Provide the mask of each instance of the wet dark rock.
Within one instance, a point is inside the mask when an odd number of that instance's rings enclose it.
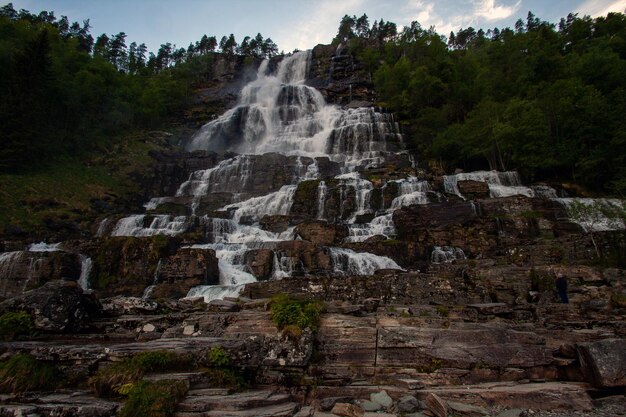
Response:
[[[48,281],[62,279],[78,281],[81,271],[81,261],[79,255],[62,251],[36,252],[18,251],[1,254],[0,263],[0,299],[14,297],[22,294],[26,291],[39,287]]]
[[[274,215],[272,216],[266,216],[261,219],[259,223],[262,229],[268,231],[275,233],[281,233],[287,230],[290,225],[291,221],[291,217],[283,215]]]
[[[334,246],[341,242],[344,238],[348,236],[348,229],[346,225],[332,224],[322,221],[312,221],[310,222],[304,222],[298,225],[295,230],[295,233],[303,239],[311,242],[317,245],[326,246]]]
[[[101,300],[102,307],[104,315],[111,316],[131,315],[142,314],[153,314],[159,307],[157,303],[153,301],[137,297],[115,296],[117,297],[106,298]]]
[[[459,190],[462,195],[469,199],[488,198],[490,193],[488,184],[486,182],[471,180],[461,180],[457,182],[457,184]]]
[[[595,386],[602,388],[621,386],[626,386],[626,339],[613,339],[611,340],[604,340],[591,343],[583,343],[577,345],[578,358],[580,362],[583,372],[588,380],[593,382]]]
[[[200,285],[213,285],[219,283],[219,276],[218,261],[215,255],[215,250],[208,249],[181,248],[173,255],[163,260],[159,269],[156,273],[156,278],[157,284],[151,294],[152,298],[178,299],[185,296],[191,288]]]
[[[271,278],[274,260],[274,252],[269,249],[255,249],[246,252],[244,261],[248,268],[251,274],[255,276],[259,280],[266,280]]]
[[[36,289],[26,292],[22,295],[12,298],[0,303],[0,312],[4,313],[10,311],[15,312],[26,311],[31,315],[36,329],[40,331],[54,333],[75,333],[87,329],[93,319],[101,315],[101,306],[95,297],[85,294],[75,281],[51,281]]]

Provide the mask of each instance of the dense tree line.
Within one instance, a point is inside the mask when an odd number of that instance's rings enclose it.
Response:
[[[253,38],[247,36],[239,45],[232,34],[218,42],[215,36],[206,36],[184,48],[178,48],[170,43],[162,44],[156,53],[149,52],[145,44],[127,43],[125,32],[110,36],[103,34],[94,39],[90,33],[89,21],[71,23],[66,16],[56,17],[53,12],[31,13],[25,10],[16,11],[10,3],[0,8],[0,130],[0,171],[8,172],[36,168],[56,155],[77,154],[91,149],[95,143],[105,141],[129,130],[158,127],[185,104],[194,86],[212,79],[215,53],[219,51],[228,57],[244,55],[252,59],[275,56],[279,50],[270,38],[266,39],[260,34]]]
[[[518,170],[529,180],[571,179],[592,189],[626,195],[626,15],[615,13],[593,19],[570,14],[556,25],[541,20],[529,12],[526,21],[519,20],[513,28],[493,29],[486,32],[469,27],[452,33],[446,38],[436,33],[433,27],[424,30],[417,21],[399,31],[395,24],[382,21],[369,25],[367,16],[344,16],[334,43],[345,43],[364,64],[384,105],[400,116],[411,144],[420,154],[441,161],[446,168]]]

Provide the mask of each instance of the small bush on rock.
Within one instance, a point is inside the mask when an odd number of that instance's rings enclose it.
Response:
[[[56,388],[58,381],[58,371],[54,365],[39,361],[27,354],[17,354],[6,361],[0,363],[0,392],[5,393],[17,393],[29,391],[51,389]]]
[[[221,346],[215,346],[210,349],[207,356],[208,368],[204,370],[210,386],[218,388],[225,388],[237,391],[242,389],[247,386],[246,379],[242,373],[236,369],[232,369],[232,361],[230,356],[226,350]]]
[[[34,324],[30,315],[27,312],[21,311],[19,312],[8,312],[0,316],[0,339],[5,340],[12,340],[19,336],[25,336],[32,335],[34,331]]]
[[[193,361],[190,357],[166,351],[154,351],[152,352],[142,352],[131,357],[102,368],[88,381],[90,387],[98,396],[109,396],[126,395],[129,389],[129,385],[139,381],[145,373],[161,371],[189,370],[193,365]]]
[[[177,405],[186,395],[189,387],[185,381],[164,380],[155,382],[141,381],[132,385],[128,391],[128,398],[119,412],[119,417],[169,417],[174,415]]]
[[[209,364],[213,367],[226,367],[230,366],[231,362],[230,357],[224,348],[220,346],[215,346],[211,348],[208,354],[208,360]]]
[[[279,329],[283,329],[286,326],[296,326],[301,329],[310,328],[313,332],[317,329],[319,317],[323,309],[323,305],[320,301],[312,300],[299,300],[291,298],[285,294],[281,294],[272,298],[271,309],[271,315],[272,319]]]

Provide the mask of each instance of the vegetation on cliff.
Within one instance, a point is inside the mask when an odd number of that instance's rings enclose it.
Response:
[[[334,43],[345,42],[372,79],[382,104],[400,116],[412,147],[422,154],[440,160],[446,168],[518,170],[528,179],[571,179],[590,188],[623,195],[626,190],[626,128],[623,117],[626,107],[626,16],[617,12],[593,19],[570,14],[556,25],[541,20],[529,12],[526,21],[519,20],[513,28],[478,30],[471,27],[454,32],[446,39],[432,29],[423,29],[417,21],[399,31],[395,24],[381,20],[370,27],[367,16],[344,16]]]

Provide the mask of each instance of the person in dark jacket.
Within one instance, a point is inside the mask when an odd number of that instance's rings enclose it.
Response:
[[[558,273],[556,278],[555,283],[558,294],[562,304],[563,303],[568,304],[569,302],[567,290],[568,290],[568,285],[567,278],[562,273]]]

